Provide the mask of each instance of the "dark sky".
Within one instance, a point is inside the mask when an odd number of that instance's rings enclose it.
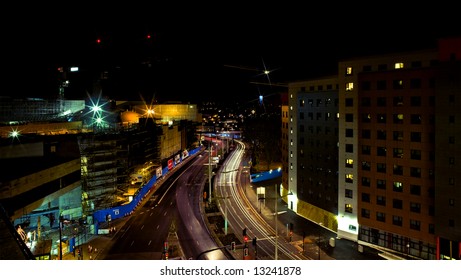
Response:
[[[121,69],[118,98],[123,98],[123,93],[130,97],[142,95],[153,96],[160,100],[196,101],[217,98],[234,101],[255,99],[259,95],[282,90],[274,84],[332,74],[336,73],[338,60],[345,58],[377,53],[431,48],[436,46],[436,38],[461,34],[458,13],[448,5],[440,9],[432,7],[402,7],[400,3],[384,2],[386,6],[339,7],[332,3],[328,3],[309,6],[307,2],[295,4],[285,0],[284,4],[268,4],[264,2],[238,5],[234,2],[207,4],[172,2],[167,6],[153,3],[137,4],[114,3],[85,5],[80,2],[30,5],[21,4],[10,4],[17,7],[5,8],[2,19],[4,75],[4,95],[48,97],[55,86],[55,70],[58,66],[79,65],[83,70],[95,67],[102,62]],[[152,57],[153,66],[148,74],[129,70],[146,55]],[[267,76],[260,74],[264,67],[275,70],[269,77],[273,86],[254,84],[268,82]],[[103,41],[99,46],[94,42],[98,37]],[[146,43],[146,34],[151,34],[152,38]]]

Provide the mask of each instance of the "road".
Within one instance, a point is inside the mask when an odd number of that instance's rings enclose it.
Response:
[[[119,231],[106,255],[105,259],[112,260],[118,259],[127,260],[145,260],[150,259],[159,260],[165,258],[164,251],[164,246],[169,234],[173,231],[177,234],[181,243],[181,247],[186,256],[194,257],[203,252],[217,247],[216,243],[210,235],[200,212],[201,187],[207,170],[208,156],[199,156],[179,167],[175,175],[168,178],[162,184],[152,195],[145,200]],[[228,259],[219,249],[202,255],[201,259]]]
[[[248,259],[275,259],[294,260],[307,259],[303,256],[295,253],[299,251],[291,244],[285,241],[280,234],[276,234],[274,227],[268,224],[251,204],[244,193],[250,184],[249,175],[244,169],[243,164],[245,155],[245,143],[236,140],[238,144],[234,152],[229,155],[222,167],[215,177],[216,197],[220,203],[221,210],[225,217],[227,216],[229,226],[241,237],[243,243],[243,231],[245,228],[248,239],[247,246],[249,249],[249,254]],[[252,244],[252,239],[256,236],[256,248]],[[277,220],[278,230],[284,226]],[[275,219],[281,216],[273,213],[275,226]],[[275,205],[275,196],[272,200]],[[284,212],[277,211],[279,214]]]

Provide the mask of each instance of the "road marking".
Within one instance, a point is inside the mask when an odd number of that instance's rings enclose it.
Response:
[[[142,225],[141,230],[143,230],[144,226],[145,225]]]
[[[148,244],[149,247],[151,243],[151,239]]]
[[[133,240],[130,245],[131,247],[134,243],[134,240]]]
[[[157,225],[156,229],[159,229],[159,225]]]

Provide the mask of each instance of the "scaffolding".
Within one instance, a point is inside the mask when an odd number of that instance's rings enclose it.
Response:
[[[117,171],[119,167],[117,157],[117,142],[113,134],[96,134],[91,133],[79,136],[79,144],[81,156],[82,193],[82,211],[86,216],[97,210],[113,207],[115,201],[114,197],[117,186]]]
[[[82,212],[87,216],[98,210],[110,208],[125,203],[123,195],[130,184],[130,173],[135,172],[138,167],[146,166],[146,163],[156,164],[160,164],[160,141],[161,129],[155,126],[151,128],[144,127],[138,128],[121,129],[117,131],[102,133],[90,133],[79,135],[79,143],[81,158],[82,200]]]

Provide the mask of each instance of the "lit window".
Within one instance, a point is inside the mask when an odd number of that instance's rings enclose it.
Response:
[[[395,181],[394,183],[393,181],[393,190],[397,192],[402,192],[403,190],[403,184],[404,183]]]
[[[346,159],[346,167],[351,167],[352,169],[353,165],[354,160],[352,159]]]
[[[399,63],[395,63],[395,69],[400,69],[404,68],[404,63],[402,62],[397,62]]]
[[[352,75],[353,71],[352,72],[352,67],[346,67],[346,75]]]
[[[346,88],[345,86],[346,90],[347,91],[352,91],[353,89],[353,82],[348,82],[350,83],[346,83]]]
[[[353,211],[352,204],[345,204],[345,211],[349,213],[352,213]]]
[[[353,174],[346,174],[345,177],[346,182],[351,183],[353,183]]]

